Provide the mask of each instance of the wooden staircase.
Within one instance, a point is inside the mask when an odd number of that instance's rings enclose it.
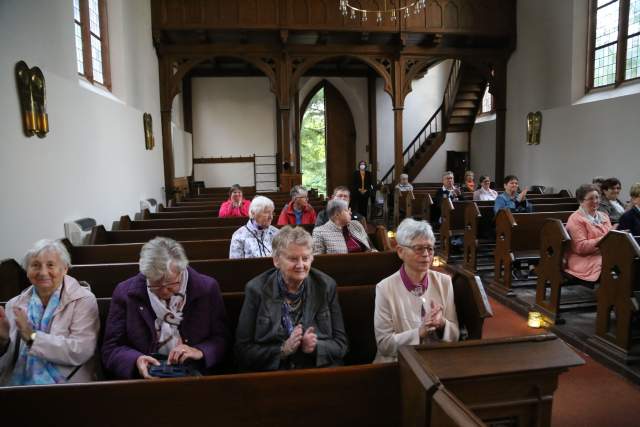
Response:
[[[464,65],[457,59],[453,64],[443,98],[443,102],[403,152],[403,173],[408,173],[410,182],[414,179],[443,144],[448,132],[470,132],[473,127],[478,110],[480,108],[486,82],[472,67]],[[394,186],[394,166],[392,166],[379,182],[384,185]]]

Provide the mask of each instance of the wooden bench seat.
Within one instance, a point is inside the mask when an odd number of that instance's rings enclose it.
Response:
[[[236,229],[247,223],[248,218],[241,217],[225,218],[211,217],[189,218],[182,217],[172,218],[154,219],[136,220],[132,221],[129,216],[122,216],[118,224],[117,230],[137,230],[152,229],[175,228],[189,228],[212,227],[232,227]]]
[[[512,285],[512,278],[513,264],[522,261],[527,261],[531,262],[538,259],[529,251],[536,251],[539,255],[540,232],[544,223],[547,218],[555,218],[565,222],[574,211],[550,211],[534,213],[512,213],[507,209],[503,209],[496,215],[496,243],[494,255],[494,279],[490,286],[494,291],[513,296]],[[559,209],[565,205],[543,205],[548,209]],[[518,253],[527,256],[522,259],[517,258]]]

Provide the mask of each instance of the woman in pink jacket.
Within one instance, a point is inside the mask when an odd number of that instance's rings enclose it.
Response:
[[[234,184],[230,189],[229,194],[230,198],[221,205],[219,212],[219,217],[249,217],[249,211],[250,201],[243,198],[242,188],[238,184]]]
[[[566,228],[571,237],[571,245],[565,257],[566,261],[565,271],[571,276],[573,282],[594,284],[599,281],[602,264],[602,257],[597,245],[601,238],[605,236],[612,227],[609,217],[605,213],[598,211],[600,197],[599,188],[592,184],[585,184],[576,189],[576,197],[581,206],[570,216],[567,222]]]

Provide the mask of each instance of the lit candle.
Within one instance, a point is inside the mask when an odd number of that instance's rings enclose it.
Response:
[[[542,317],[541,313],[537,312],[529,312],[528,317],[528,326],[532,328],[540,328],[542,325]]]

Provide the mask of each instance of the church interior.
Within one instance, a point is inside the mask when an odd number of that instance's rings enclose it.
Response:
[[[640,230],[640,65],[640,0],[0,0],[0,148],[3,208],[0,217],[0,405],[5,419],[27,425],[112,425],[200,423],[240,426],[276,425],[351,426],[633,426],[640,399]],[[129,328],[147,309],[157,345],[166,334],[201,364],[213,355],[185,339],[187,326],[159,320],[162,309],[174,316],[175,295],[162,299],[168,286],[181,286],[183,309],[193,309],[191,279],[211,277],[227,321],[219,363],[202,375],[149,381],[137,357],[128,376],[111,366],[111,358],[126,356],[106,348],[128,340],[115,332],[116,308]],[[33,252],[42,239],[56,240],[68,258],[57,298],[79,284],[95,303],[96,327],[91,381],[77,380],[90,362],[64,362],[81,345],[34,324],[38,288],[29,269],[48,249]],[[328,276],[348,341],[338,362],[305,366],[308,357],[329,358],[321,322],[301,333],[295,348],[289,352],[299,294],[305,320],[317,279]],[[271,368],[243,369],[246,312],[258,310],[250,335],[258,342],[260,322],[273,322],[260,308],[270,296],[255,297],[254,282],[273,268],[284,313],[275,319],[284,338]],[[410,316],[388,307],[394,330],[394,359],[380,364],[382,289],[395,274],[420,304]],[[169,238],[188,259],[170,285],[171,265],[157,286],[146,271],[145,250],[159,237]],[[140,277],[144,304],[124,308],[119,291],[130,277]],[[300,293],[287,292],[289,261],[307,266]],[[58,383],[19,381],[10,369],[44,375],[29,363],[41,364]],[[245,227],[244,251],[254,237],[260,254],[234,256],[234,240]],[[37,351],[39,335],[50,335],[60,356],[53,361]],[[313,238],[313,254],[295,261],[289,246]],[[441,306],[423,303],[440,283],[451,292]],[[399,326],[417,316],[415,341],[401,341]],[[404,276],[420,266],[425,288],[411,289]],[[317,242],[327,225],[334,226],[338,241]],[[449,303],[456,323],[454,339],[448,339]],[[63,303],[51,315],[47,297],[38,316],[57,316]],[[243,213],[222,216],[225,202]],[[602,213],[597,200],[610,201],[611,214]],[[16,304],[25,294],[26,308],[22,315]],[[238,192],[247,204],[239,207],[233,197]],[[351,216],[339,222],[344,203]],[[420,253],[429,261],[426,266],[413,259]],[[577,221],[589,230],[578,238]],[[589,270],[588,277],[574,272],[576,266]],[[317,316],[335,316],[332,306]]]

